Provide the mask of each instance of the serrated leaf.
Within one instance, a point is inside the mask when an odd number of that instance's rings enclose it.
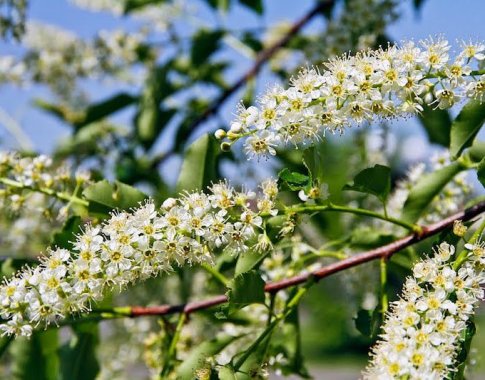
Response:
[[[245,305],[255,303],[265,303],[265,295],[264,291],[265,283],[256,270],[250,270],[252,271],[245,272],[235,277],[228,286],[229,290],[227,294],[229,303],[232,305]]]
[[[192,350],[189,355],[178,368],[177,373],[177,379],[182,380],[192,380],[195,378],[194,374],[196,370],[202,367],[206,364],[206,359],[207,359],[217,354],[234,341],[240,338],[237,336],[225,336],[220,338],[216,338],[202,343]]]
[[[471,100],[464,106],[452,124],[451,128],[450,143],[450,153],[452,157],[459,157],[463,150],[472,145],[473,141],[481,128],[485,121],[485,103],[475,100]]]
[[[51,246],[56,247],[63,248],[71,250],[73,247],[72,241],[73,241],[77,233],[81,232],[81,218],[78,216],[71,216],[64,224],[64,225],[60,231],[54,233],[52,239]]]
[[[484,188],[485,186],[485,157],[484,157],[479,164],[477,170],[477,178]]]
[[[34,332],[30,339],[22,338],[17,338],[12,344],[10,352],[13,358],[13,363],[12,374],[13,378],[20,380],[57,380],[59,371],[58,342],[58,330],[54,329],[44,331]]]
[[[383,203],[387,200],[391,187],[391,180],[390,169],[389,167],[378,164],[371,168],[367,168],[363,170],[355,176],[352,184],[348,184],[343,187],[343,190],[348,190],[360,192],[374,195],[380,199]]]
[[[411,223],[415,223],[423,214],[431,202],[440,192],[457,174],[465,169],[459,162],[453,162],[452,164],[430,173],[424,174],[416,183],[409,193],[404,206],[401,217],[404,220]]]
[[[184,158],[177,183],[176,188],[176,192],[199,190],[204,188],[217,178],[217,157],[219,153],[219,145],[215,138],[209,134],[205,134],[191,144],[185,153]]]
[[[87,187],[83,192],[84,198],[89,201],[89,211],[98,214],[106,214],[115,209],[126,210],[138,206],[139,203],[147,198],[146,194],[135,188],[117,181],[111,183],[105,179]]]
[[[225,33],[224,31],[218,30],[200,29],[193,37],[191,53],[191,61],[193,65],[197,66],[205,63],[208,58],[219,49],[221,40]]]
[[[236,265],[235,272],[235,276],[242,274],[258,267],[262,262],[267,255],[268,254],[263,254],[256,252],[252,250],[249,250],[239,255]]]
[[[61,380],[94,380],[99,372],[100,368],[96,355],[96,349],[99,342],[98,331],[98,323],[89,322],[87,323],[77,324],[72,327],[75,335],[71,340],[62,346],[60,350],[61,362]]]
[[[288,168],[285,168],[278,173],[278,177],[291,189],[289,190],[295,191],[306,188],[311,185],[311,181],[310,177],[304,174],[290,171]]]
[[[252,10],[258,14],[262,14],[264,9],[263,6],[263,1],[261,0],[239,0],[239,2]]]
[[[449,148],[450,142],[450,134],[452,121],[448,110],[443,110],[438,108],[434,109],[430,106],[424,105],[423,110],[418,116],[427,133],[429,141]]]

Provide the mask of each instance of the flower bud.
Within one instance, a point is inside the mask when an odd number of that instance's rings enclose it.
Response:
[[[466,234],[467,230],[467,228],[463,223],[461,220],[456,220],[453,225],[453,232],[456,236],[461,237],[462,237]]]
[[[216,139],[220,140],[224,138],[226,135],[226,131],[222,129],[218,129],[215,133],[214,135]]]
[[[172,198],[167,198],[162,204],[162,208],[166,210],[170,210],[171,209],[175,206],[177,202],[176,199]]]

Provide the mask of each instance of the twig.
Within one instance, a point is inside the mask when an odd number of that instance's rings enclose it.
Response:
[[[485,200],[475,205],[453,215],[441,221],[423,228],[421,233],[409,235],[394,242],[372,250],[354,255],[348,258],[341,260],[309,273],[304,273],[290,278],[275,282],[268,283],[265,287],[265,291],[272,294],[276,293],[281,290],[304,283],[312,277],[317,281],[338,272],[376,259],[383,258],[388,259],[395,253],[407,247],[439,233],[449,227],[451,227],[456,220],[468,221],[485,212]],[[207,300],[192,302],[186,304],[176,305],[166,305],[147,307],[142,307],[136,306],[131,308],[131,317],[138,317],[152,315],[164,315],[178,313],[182,312],[186,314],[205,309],[225,303],[227,299],[226,295],[220,295]]]
[[[251,68],[240,77],[232,86],[227,89],[217,98],[213,102],[204,112],[188,126],[187,130],[191,132],[195,130],[212,115],[216,114],[219,109],[228,99],[235,92],[258,73],[266,62],[279,50],[288,44],[288,43],[304,26],[318,14],[330,9],[336,0],[323,0],[318,2],[309,12],[296,21],[286,33],[286,34],[273,44],[266,49],[262,50],[257,56],[254,63]],[[157,166],[174,152],[168,152],[155,157],[152,162],[153,167]]]

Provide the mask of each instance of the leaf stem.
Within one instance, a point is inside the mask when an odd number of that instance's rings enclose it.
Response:
[[[89,204],[89,202],[74,195],[64,192],[60,192],[49,188],[41,187],[30,186],[14,180],[8,178],[0,177],[0,183],[4,184],[4,185],[21,189],[30,190],[44,194],[61,200],[70,202],[71,203],[75,203],[87,207]]]
[[[380,288],[381,306],[381,310],[383,318],[383,321],[388,308],[388,304],[387,283],[388,279],[387,272],[387,258],[385,257],[381,257],[380,262]]]
[[[178,342],[180,338],[181,332],[186,321],[187,317],[186,313],[181,313],[178,319],[177,325],[173,335],[166,355],[165,356],[165,364],[160,375],[160,379],[166,379],[170,371],[173,367],[173,362],[176,358],[176,347]]]
[[[369,210],[358,208],[353,208],[345,206],[341,206],[332,204],[326,205],[308,205],[292,207],[287,208],[285,211],[287,214],[292,213],[304,213],[317,211],[326,212],[341,212],[350,213],[358,215],[367,216],[378,219],[383,220],[402,227],[408,230],[419,234],[422,230],[420,226],[403,221],[399,219],[394,218]]]
[[[214,267],[208,264],[202,264],[201,267],[208,273],[212,275],[215,280],[225,287],[227,287],[229,280],[220,272]]]
[[[243,352],[241,356],[236,362],[234,366],[235,371],[238,371],[240,368],[255,350],[274,329],[278,324],[281,321],[288,317],[290,314],[298,304],[301,299],[308,289],[315,283],[314,279],[310,279],[304,286],[298,289],[294,295],[287,303],[285,308],[283,312],[277,315],[267,326],[254,342]]]

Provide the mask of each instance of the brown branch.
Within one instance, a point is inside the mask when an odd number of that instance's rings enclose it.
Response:
[[[350,257],[325,266],[315,271],[309,273],[305,273],[283,280],[266,284],[265,291],[269,293],[275,293],[281,290],[304,283],[312,277],[317,281],[338,272],[379,258],[389,258],[395,253],[427,238],[437,234],[451,226],[457,220],[468,221],[485,212],[485,200],[475,205],[451,216],[441,221],[423,228],[420,234],[409,235],[384,246],[365,252],[354,255]],[[192,302],[180,305],[166,305],[147,307],[142,307],[136,306],[131,308],[131,317],[138,317],[150,315],[164,315],[183,312],[189,314],[196,311],[205,309],[225,303],[228,298],[224,295],[220,295],[207,300]]]
[[[286,34],[272,45],[262,51],[258,54],[252,67],[246,72],[230,87],[223,92],[219,97],[215,99],[209,107],[196,119],[187,127],[187,131],[194,131],[209,118],[216,113],[223,104],[240,88],[249,80],[258,74],[262,67],[277,51],[286,46],[293,37],[311,20],[318,14],[330,10],[333,6],[335,0],[321,0],[306,14],[296,21],[286,33]],[[156,167],[174,153],[168,152],[158,156],[153,159],[152,166]]]

